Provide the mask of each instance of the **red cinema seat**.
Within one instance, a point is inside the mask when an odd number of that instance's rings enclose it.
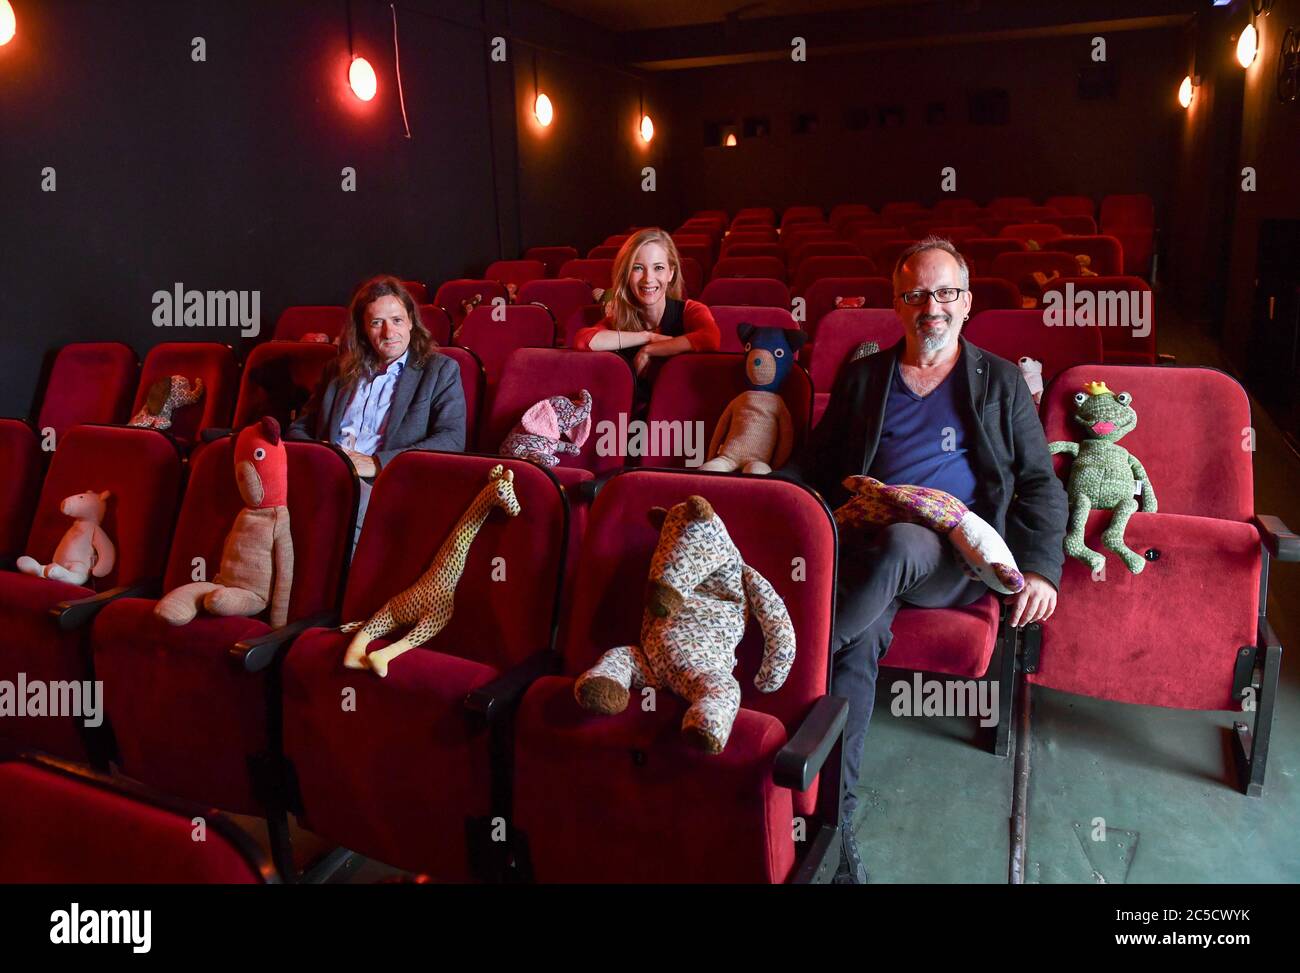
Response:
[[[766,226],[745,226],[732,230],[725,235],[722,241],[724,251],[729,244],[744,243],[779,243],[780,238],[776,229]]]
[[[278,884],[281,878],[253,838],[231,819],[204,806],[188,804],[117,778],[44,757],[29,756],[0,763],[0,883],[85,885]],[[204,840],[195,840],[196,818],[204,820]]]
[[[1002,216],[1000,217],[981,217],[973,220],[974,224],[980,227],[985,236],[998,237],[1004,228],[1020,222],[1011,216]]]
[[[1041,303],[1045,313],[1055,305],[1061,308],[1069,327],[1087,319],[1088,307],[1096,327],[1101,331],[1104,359],[1108,364],[1157,364],[1154,296],[1149,285],[1140,277],[1129,276],[1064,277],[1054,280],[1044,288]]]
[[[580,314],[582,308],[592,303],[592,288],[584,281],[574,278],[556,278],[528,282],[521,287],[517,296],[519,304],[539,304],[548,309],[556,322],[558,335],[565,336],[585,325],[573,325],[574,317]]]
[[[973,314],[962,330],[962,336],[975,345],[1014,363],[1022,357],[1033,358],[1042,364],[1042,376],[1045,384],[1061,371],[1074,366],[1102,361],[1102,353],[1100,329],[1050,326],[1046,324],[1041,310],[985,310]]]
[[[1017,286],[1009,281],[994,277],[973,277],[969,280],[972,297],[972,314],[988,310],[1010,310],[1023,308],[1023,299]]]
[[[919,241],[911,238],[900,237],[877,245],[874,249],[874,253],[870,256],[882,275],[891,278],[896,264],[902,253]]]
[[[573,348],[576,333],[583,328],[592,327],[604,321],[606,316],[606,309],[604,304],[589,304],[580,308],[577,314],[571,317],[559,342],[560,346]]]
[[[1100,233],[1117,237],[1121,242],[1124,251],[1125,261],[1124,274],[1149,278],[1154,249],[1155,219],[1154,204],[1150,197],[1144,194],[1129,195],[1113,195],[1103,198],[1099,222]]]
[[[22,549],[30,527],[40,491],[45,469],[45,457],[42,453],[37,436],[31,426],[22,420],[12,419],[0,419],[0,465],[5,471],[5,476],[0,479],[0,567],[11,569],[13,560],[24,553]]]
[[[790,264],[796,271],[806,259],[814,257],[862,257],[856,246],[847,241],[841,240],[813,239],[799,242],[793,249],[790,256]]]
[[[698,299],[698,295],[704,290],[704,272],[701,264],[696,258],[689,256],[680,256],[680,262],[684,296],[693,299]]]
[[[489,471],[499,463],[511,472],[513,493],[521,512],[513,518],[483,502],[483,517],[457,586],[452,618],[431,640],[393,660],[384,679],[367,669],[349,671],[340,664],[352,636],[331,628],[311,628],[296,639],[283,665],[284,751],[299,789],[293,810],[311,832],[376,860],[448,881],[465,881],[479,869],[470,847],[493,847],[491,818],[508,812],[494,797],[493,767],[495,707],[471,714],[465,698],[477,690],[492,692],[494,680],[526,663],[550,657],[565,550],[567,506],[554,475],[530,462],[492,457],[413,450],[400,454],[377,477],[359,544],[352,561],[341,618],[367,620],[391,597],[407,589],[425,573],[443,543],[489,484]],[[404,633],[400,629],[371,643],[372,652]],[[347,689],[355,692],[355,712],[338,702]]]
[[[287,429],[309,399],[325,371],[337,358],[337,347],[332,344],[272,340],[253,346],[245,362],[238,396],[231,425],[236,431],[266,415],[276,418],[282,429]]]
[[[738,325],[748,323],[758,327],[777,327],[797,331],[801,329],[788,309],[773,307],[736,306],[715,306],[710,308],[721,336],[719,351],[724,352],[742,352],[744,348],[736,330]]]
[[[683,261],[690,259],[697,262],[702,271],[713,267],[716,247],[713,241],[705,237],[693,236],[677,236],[673,238],[679,257]]]
[[[770,278],[728,278],[714,278],[705,286],[699,298],[701,302],[711,307],[723,305],[728,306],[744,306],[787,307],[789,303],[788,289],[782,280]]]
[[[566,486],[575,480],[562,476],[561,472],[587,471],[597,476],[621,469],[625,461],[621,455],[601,455],[597,448],[599,432],[607,422],[617,428],[619,415],[631,414],[634,378],[627,361],[613,352],[582,352],[563,349],[522,348],[512,352],[505,362],[500,379],[487,402],[478,447],[483,454],[497,454],[503,442],[526,411],[540,400],[559,395],[575,398],[580,390],[587,389],[593,398],[590,433],[579,454],[559,453],[560,465],[552,469]]]
[[[1050,223],[1062,214],[1052,207],[1032,205],[1015,208],[1010,215],[1019,223]]]
[[[277,340],[298,341],[306,334],[326,334],[331,341],[341,334],[347,323],[347,308],[340,306],[292,306],[284,309],[277,321],[272,337]]]
[[[82,342],[65,345],[55,354],[45,382],[36,421],[37,432],[53,428],[57,442],[76,424],[124,423],[129,418],[128,411],[138,382],[139,364],[135,351],[121,342]]]
[[[754,225],[775,227],[776,223],[775,210],[769,207],[747,207],[738,211],[732,221],[732,227],[739,225]]]
[[[707,219],[719,222],[724,226],[727,225],[729,218],[726,210],[714,209],[698,211],[692,215],[691,219]]]
[[[411,280],[403,280],[401,283],[411,295],[414,301],[417,305],[426,304],[428,301],[428,287],[422,282]]]
[[[1095,220],[1088,216],[1080,216],[1061,215],[1043,221],[1050,223],[1061,229],[1064,234],[1071,235],[1089,236],[1097,234],[1097,225]]]
[[[178,375],[186,377],[192,385],[197,378],[203,382],[203,396],[196,404],[175,410],[169,432],[183,448],[193,445],[202,429],[229,426],[240,380],[232,346],[213,342],[166,342],[155,346],[147,353],[141,369],[140,379],[131,411],[132,418],[143,409],[155,381]]]
[[[801,262],[793,280],[791,290],[793,296],[804,296],[808,287],[816,281],[823,278],[862,277],[877,276],[877,264],[869,258],[862,256],[811,256]]]
[[[977,225],[942,224],[930,227],[929,234],[946,239],[960,247],[968,240],[980,238],[983,232]]]
[[[450,313],[443,307],[431,304],[418,305],[421,322],[429,332],[435,343],[441,346],[450,342],[453,328]]]
[[[1063,231],[1053,224],[1045,223],[1013,223],[1002,228],[999,235],[1006,237],[1023,240],[1027,242],[1033,241],[1043,244],[1064,235]]]
[[[823,277],[811,283],[804,294],[806,318],[805,329],[809,332],[811,340],[816,340],[816,328],[821,319],[829,312],[836,309],[842,300],[860,297],[864,299],[863,308],[893,308],[893,283],[886,277],[864,276],[859,277]]]
[[[581,279],[594,289],[607,289],[612,285],[613,259],[573,259],[562,265],[558,273],[559,277]]]
[[[851,239],[853,243],[863,255],[875,259],[876,250],[886,244],[890,244],[899,239],[904,235],[900,228],[892,226],[856,230]]]
[[[501,260],[490,263],[484,272],[484,279],[500,281],[504,285],[514,284],[518,289],[530,281],[545,279],[547,275],[546,266],[541,260],[527,260]]]
[[[1118,442],[1144,467],[1158,503],[1158,512],[1134,512],[1123,535],[1128,548],[1144,557],[1142,573],[1134,575],[1101,540],[1113,513],[1093,510],[1086,519],[1085,544],[1105,557],[1104,569],[1095,576],[1084,562],[1067,555],[1056,613],[1044,623],[1027,627],[1023,635],[1024,668],[1031,684],[1116,702],[1186,709],[1242,712],[1232,732],[1240,786],[1251,797],[1262,793],[1282,650],[1266,616],[1268,567],[1272,559],[1298,560],[1300,542],[1278,518],[1255,514],[1251,449],[1242,448],[1243,430],[1253,427],[1246,391],[1229,375],[1207,368],[1089,365],[1062,371],[1045,391],[1041,412],[1048,441],[1079,441],[1074,412],[1085,382],[1104,382],[1112,394],[1129,393],[1138,424]],[[1064,454],[1056,457],[1058,475],[1067,479],[1073,460]],[[1162,755],[1139,748],[1131,759],[1161,761]]]
[[[1031,207],[1035,205],[1032,199],[1026,196],[1005,196],[992,199],[987,207],[991,214],[998,217],[1013,218],[1016,211],[1026,207]]]
[[[841,229],[843,225],[853,220],[869,220],[878,218],[875,212],[868,204],[838,204],[831,209],[828,221],[837,231]]]
[[[508,303],[509,295],[506,287],[497,280],[456,279],[444,283],[438,288],[433,304],[442,308],[452,323],[452,333],[454,338],[465,318],[471,311],[481,306],[491,307],[498,298],[501,303]]]
[[[202,611],[188,624],[174,627],[154,614],[157,599],[136,597],[117,600],[96,617],[91,638],[96,676],[104,681],[106,706],[117,743],[117,762],[125,774],[175,795],[241,814],[266,815],[276,785],[273,728],[278,721],[277,663],[297,633],[310,626],[336,623],[357,514],[359,487],[355,472],[341,450],[322,442],[286,442],[289,514],[293,553],[292,584],[287,626],[273,630],[265,612],[251,617],[220,617]],[[244,506],[233,475],[234,434],[204,446],[193,463],[162,584],[165,593],[200,578],[212,579],[220,569],[227,534]]]
[[[732,277],[767,278],[786,281],[786,262],[774,257],[722,257],[713,268],[711,280]]]
[[[615,476],[596,497],[584,546],[560,674],[539,679],[526,691],[516,719],[514,826],[525,868],[540,882],[782,882],[828,879],[837,861],[839,735],[848,704],[827,694],[835,548],[835,530],[824,503],[809,490],[785,480],[736,474],[695,474],[636,470]],[[719,514],[745,562],[769,580],[789,611],[798,647],[795,664],[781,690],[764,695],[752,683],[763,650],[759,626],[752,620],[737,651],[741,709],[722,755],[705,755],[683,742],[679,727],[686,706],[666,689],[659,690],[652,710],[634,703],[615,717],[589,714],[574,701],[574,680],[611,647],[638,643],[648,569],[659,534],[646,516],[652,506],[670,507],[696,493]],[[805,580],[791,581],[793,556],[807,564]],[[797,841],[791,820],[806,822],[807,841]]]
[[[534,305],[510,305],[503,308],[477,307],[464,319],[455,343],[474,352],[482,362],[485,372],[489,392],[499,377],[506,358],[515,349],[527,347],[548,348],[555,346],[555,322],[547,308]]]
[[[579,259],[581,255],[576,248],[568,246],[543,246],[528,248],[524,254],[524,259],[541,261],[544,265],[547,277],[555,277],[560,276],[559,271],[565,262]]]
[[[1068,235],[1060,237],[1045,244],[1045,249],[1062,252],[1076,256],[1084,255],[1090,258],[1089,270],[1100,276],[1114,276],[1123,275],[1124,258],[1122,245],[1116,237],[1102,235],[1084,235],[1078,236]]]
[[[0,574],[0,670],[0,680],[15,681],[20,672],[31,682],[91,681],[89,629],[95,614],[113,599],[150,590],[162,576],[180,492],[183,465],[174,440],[155,430],[86,425],[73,428],[64,436],[52,458],[23,552],[46,565],[72,521],[59,510],[64,498],[89,491],[110,492],[102,527],[115,546],[115,562],[104,578],[92,578],[83,586],[7,570]],[[73,715],[0,721],[0,737],[15,745],[82,761],[89,759],[104,765],[108,755],[106,723],[88,727],[84,709],[81,719]]]
[[[484,399],[486,394],[486,378],[484,366],[476,354],[467,348],[449,345],[438,348],[438,353],[451,358],[457,362],[460,370],[461,383],[466,407],[466,442],[471,443],[476,441]]]
[[[784,262],[786,258],[786,249],[779,244],[772,242],[757,243],[743,242],[732,243],[728,242],[723,244],[722,257],[754,257],[759,256],[776,258]]]
[[[680,468],[686,467],[695,460],[704,461],[718,420],[732,399],[748,389],[742,354],[718,352],[682,354],[666,359],[654,381],[647,413],[647,448],[644,454],[627,465]],[[805,368],[795,363],[781,387],[780,394],[789,409],[795,432],[795,452],[802,444],[807,434],[812,404],[812,386]]]
[[[957,247],[966,261],[972,275],[991,276],[994,261],[999,254],[1010,252],[1023,252],[1028,249],[1024,241],[1008,238],[999,238],[977,237],[964,240]]]
[[[586,256],[589,259],[612,259],[616,258],[621,248],[620,246],[606,245],[599,245],[590,249]]]
[[[1090,197],[1079,195],[1059,195],[1048,197],[1045,201],[1045,205],[1054,209],[1063,216],[1082,216],[1093,218],[1096,212],[1095,204]]]
[[[601,245],[619,248],[631,237],[632,233],[623,233],[607,236],[603,241]]]
[[[880,215],[887,220],[907,222],[917,219],[925,218],[931,212],[917,201],[887,202],[880,210]]]
[[[983,272],[985,276],[999,277],[1014,283],[1025,297],[1036,299],[1044,286],[1036,281],[1034,274],[1040,273],[1050,280],[1054,274],[1060,278],[1078,273],[1078,265],[1072,255],[1051,251],[1026,251],[1011,251],[997,255],[994,259],[991,267]]]
[[[828,312],[818,322],[811,360],[810,375],[814,389],[813,426],[819,421],[829,400],[830,393],[840,369],[862,342],[875,341],[881,351],[892,346],[905,335],[902,323],[892,309],[839,309]]]
[[[824,212],[819,206],[800,205],[787,207],[782,213],[781,226],[783,230],[787,227],[799,223],[818,223],[826,221]]]
[[[780,241],[788,256],[793,256],[795,250],[801,245],[815,241],[834,242],[842,239],[835,229],[824,223],[803,223],[793,225],[787,229],[782,231]]]
[[[945,197],[934,204],[932,210],[934,217],[956,223],[956,217],[959,212],[969,209],[978,209],[977,205],[973,200],[966,198],[953,198]]]

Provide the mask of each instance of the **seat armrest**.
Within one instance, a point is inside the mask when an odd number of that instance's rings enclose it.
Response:
[[[69,631],[78,629],[90,623],[98,612],[115,600],[126,597],[156,597],[159,591],[160,579],[149,579],[130,586],[119,586],[86,598],[61,602],[50,609],[50,613],[55,619],[62,630]]]
[[[1272,558],[1282,561],[1300,561],[1300,536],[1291,531],[1279,517],[1271,515],[1257,515],[1253,520],[1262,535],[1265,546]]]
[[[1160,366],[1174,366],[1177,364],[1175,355],[1164,353],[1157,353],[1156,358],[1156,364]]]
[[[539,678],[559,671],[560,660],[557,654],[548,649],[534,654],[485,685],[469,692],[465,699],[465,707],[471,712],[491,722],[516,706],[529,686]]]
[[[5,571],[15,571],[17,558],[16,556],[4,556],[0,558],[0,570]]]
[[[280,627],[264,635],[240,641],[230,649],[230,656],[248,672],[258,672],[267,668],[288,644],[310,628],[333,626],[337,620],[334,614],[320,611]]]
[[[827,757],[840,737],[846,723],[849,705],[846,698],[827,695],[819,698],[794,735],[776,755],[773,768],[773,780],[779,786],[801,792],[807,790],[819,773]]]
[[[208,427],[200,431],[199,440],[204,443],[211,443],[230,435],[232,431],[230,428],[218,427]]]

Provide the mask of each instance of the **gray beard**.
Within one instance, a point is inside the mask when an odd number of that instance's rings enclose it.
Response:
[[[921,337],[921,345],[924,351],[928,353],[933,353],[941,350],[946,347],[951,336],[951,332],[950,327],[941,334],[929,334]]]

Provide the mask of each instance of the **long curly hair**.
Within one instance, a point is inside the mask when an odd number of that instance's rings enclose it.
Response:
[[[375,372],[379,366],[379,359],[367,335],[365,315],[369,305],[379,299],[389,296],[396,297],[405,307],[411,326],[408,362],[416,361],[422,364],[436,351],[438,345],[422,321],[415,300],[399,279],[391,275],[378,275],[363,282],[355,291],[349,302],[347,326],[344,330],[340,342],[339,378],[344,386],[351,386],[364,375]]]
[[[672,275],[667,294],[670,298],[681,300],[684,295],[680,257],[671,236],[661,228],[653,227],[637,231],[625,241],[614,260],[612,293],[607,302],[607,315],[614,329],[621,331],[645,331],[653,329],[640,315],[640,305],[633,295],[630,283],[630,276],[636,253],[647,243],[658,243],[665,251]]]

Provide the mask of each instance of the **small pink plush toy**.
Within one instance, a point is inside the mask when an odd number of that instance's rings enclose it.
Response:
[[[75,520],[57,546],[51,564],[43,565],[30,556],[19,557],[15,565],[23,573],[83,586],[91,576],[102,578],[112,571],[116,558],[115,547],[101,525],[111,493],[89,491],[65,498],[60,505],[61,512]]]

